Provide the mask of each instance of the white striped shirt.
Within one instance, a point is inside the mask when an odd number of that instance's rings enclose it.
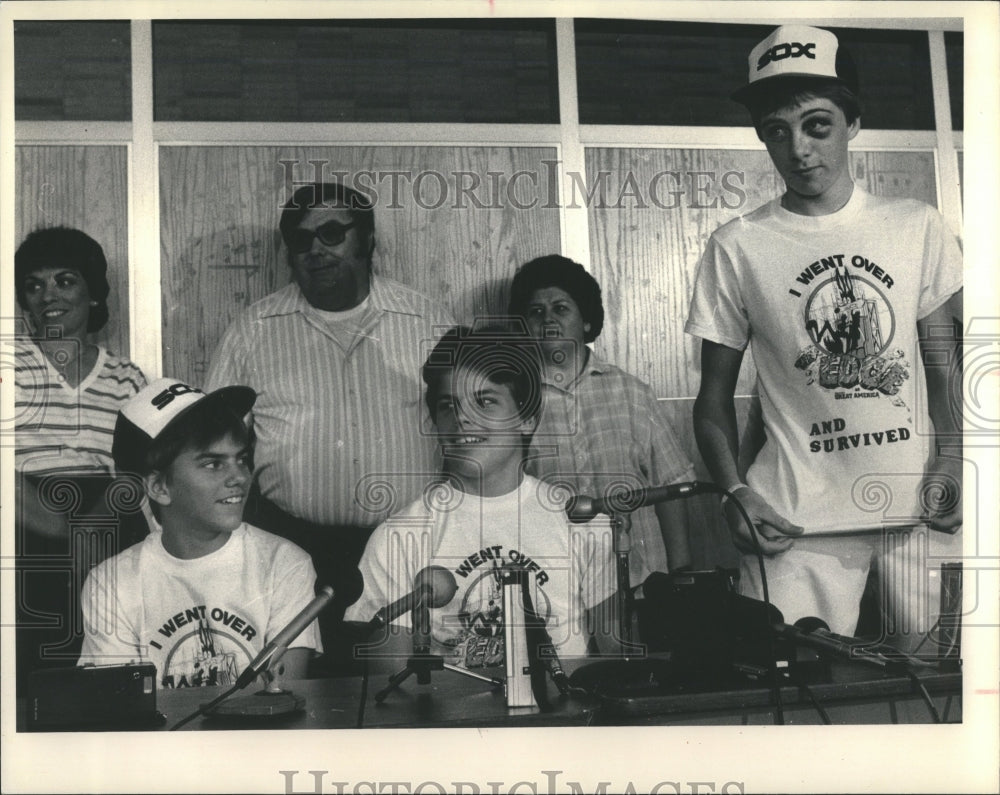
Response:
[[[234,384],[248,385],[259,393],[252,415],[257,439],[254,460],[262,494],[288,513],[316,524],[374,526],[412,501],[437,471],[433,428],[423,400],[421,366],[435,343],[454,322],[449,314],[432,300],[390,279],[373,276],[369,300],[371,306],[353,343],[345,352],[328,325],[315,315],[295,282],[255,303],[228,328],[212,361],[206,384],[208,390]]]
[[[40,476],[56,474],[110,474],[115,471],[111,453],[114,429],[118,412],[122,405],[146,385],[146,379],[136,365],[101,348],[94,367],[78,386],[70,386],[31,339],[16,339],[15,344],[15,465],[18,471]]]

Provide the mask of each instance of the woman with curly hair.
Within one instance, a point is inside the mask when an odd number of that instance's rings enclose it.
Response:
[[[579,263],[555,254],[532,260],[518,269],[511,283],[509,313],[523,318],[531,334],[541,341],[544,360],[543,408],[527,465],[528,472],[551,484],[563,484],[582,496],[602,496],[615,485],[636,488],[693,480],[693,466],[684,453],[650,385],[599,358],[586,346],[599,336],[605,319],[599,283]],[[652,571],[666,571],[691,566],[686,517],[676,503],[666,503],[632,512],[630,570],[632,587],[639,586]]]

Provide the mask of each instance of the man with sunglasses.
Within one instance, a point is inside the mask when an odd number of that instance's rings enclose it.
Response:
[[[393,511],[413,501],[434,471],[434,437],[420,430],[430,426],[421,397],[421,368],[426,352],[455,321],[447,311],[428,298],[403,285],[372,272],[372,255],[375,247],[374,208],[365,196],[336,182],[300,186],[284,206],[278,226],[287,249],[292,281],[254,304],[228,328],[212,361],[207,380],[209,390],[236,383],[253,387],[259,396],[254,408],[256,488],[247,506],[246,521],[292,540],[311,554],[320,581],[334,584],[339,603],[320,618],[328,658],[339,645],[333,631],[356,586],[356,566],[371,531]]]

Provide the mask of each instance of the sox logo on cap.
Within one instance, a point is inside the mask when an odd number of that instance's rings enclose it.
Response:
[[[161,378],[153,381],[129,400],[120,411],[116,425],[112,453],[119,471],[137,471],[145,454],[152,442],[158,438],[168,426],[199,404],[204,405],[208,402],[222,402],[239,416],[244,416],[250,411],[256,399],[254,390],[245,386],[227,386],[207,394],[202,390],[173,378]]]
[[[772,61],[777,61],[789,58],[805,57],[815,60],[816,56],[815,52],[816,42],[811,42],[804,44],[797,42],[783,43],[774,46],[769,49],[758,59],[757,66],[758,71]]]
[[[785,25],[777,28],[751,50],[748,61],[749,83],[733,94],[733,99],[744,102],[752,98],[778,78],[812,78],[829,81],[841,81],[852,90],[857,91],[857,76],[853,61],[845,49],[841,47],[835,34],[823,29],[800,25]]]

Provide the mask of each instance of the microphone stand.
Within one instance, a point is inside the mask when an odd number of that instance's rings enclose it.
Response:
[[[622,648],[621,655],[624,659],[628,659],[630,653],[641,652],[643,647],[634,643],[633,633],[634,599],[630,579],[629,557],[631,549],[631,514],[614,511],[609,515],[613,534],[613,549],[616,557],[617,603],[617,611],[620,625],[619,629]]]
[[[463,669],[457,666],[445,664],[443,656],[430,653],[430,622],[429,609],[422,601],[414,608],[413,653],[407,660],[405,667],[390,676],[386,686],[375,694],[374,699],[376,703],[382,703],[388,695],[412,675],[416,675],[418,684],[425,685],[431,683],[431,673],[436,670],[448,670],[488,682],[494,687],[503,686],[504,681]]]
[[[443,656],[430,654],[430,619],[429,608],[425,601],[429,595],[425,592],[412,610],[413,636],[413,653],[408,659],[405,667],[389,677],[388,686],[376,693],[375,698],[376,703],[380,703],[404,681],[412,675],[416,675],[418,684],[425,685],[431,683],[431,671],[442,670],[444,665]]]
[[[236,682],[219,696],[200,705],[198,709],[173,725],[169,730],[175,731],[200,716],[205,715],[224,718],[257,718],[284,715],[302,710],[305,704],[305,698],[283,688],[277,675],[273,672],[272,667],[287,650],[285,645],[276,648],[264,667],[256,675],[264,678],[267,683],[264,688],[249,696],[230,698],[249,683]]]
[[[492,677],[459,667],[455,665],[444,663],[444,659],[441,655],[423,654],[415,654],[407,659],[406,666],[399,671],[389,677],[387,686],[375,694],[374,698],[376,703],[382,703],[388,695],[412,675],[416,674],[418,684],[428,684],[431,680],[431,672],[435,670],[446,670],[488,683],[495,688],[504,686],[504,680],[496,677]]]
[[[645,644],[635,642],[633,633],[634,599],[630,581],[629,554],[631,550],[631,511],[645,506],[638,504],[630,505],[628,500],[608,499],[598,511],[609,515],[613,536],[613,547],[616,560],[616,611],[618,616],[621,647],[619,658],[600,660],[581,666],[569,679],[575,689],[599,694],[620,685],[633,688],[636,683],[666,682],[670,677],[671,669],[668,661],[651,659],[647,656]],[[687,483],[673,495],[658,500],[684,497],[706,490],[716,490],[713,484]],[[618,504],[625,510],[617,510]],[[647,505],[655,504],[651,500]]]
[[[416,674],[418,684],[429,684],[431,680],[431,671],[444,669],[444,661],[442,656],[428,653],[419,653],[415,651],[414,655],[409,657],[404,668],[389,677],[387,686],[375,694],[375,702],[380,703],[395,689],[412,675]]]

